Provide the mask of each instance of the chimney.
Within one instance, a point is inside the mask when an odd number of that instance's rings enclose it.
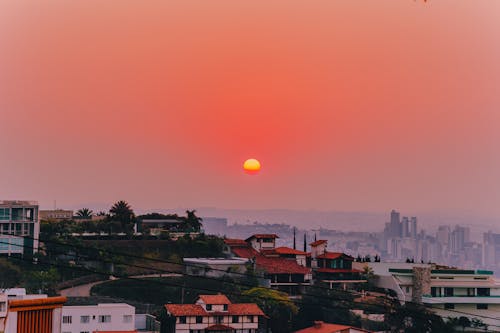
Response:
[[[323,321],[314,321],[314,328],[317,328],[318,329],[322,327],[323,323]]]

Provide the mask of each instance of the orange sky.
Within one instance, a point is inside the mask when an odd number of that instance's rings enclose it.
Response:
[[[0,189],[1,198],[35,199],[49,207],[55,198],[60,206],[125,199],[137,207],[212,206],[242,208],[301,208],[386,211],[395,207],[408,214],[423,211],[465,211],[500,218],[500,155],[497,147],[500,140],[500,1],[434,0],[326,1],[60,1],[0,1],[0,147],[2,154]],[[249,177],[240,170],[244,159],[251,157],[261,159],[263,170],[258,177]]]

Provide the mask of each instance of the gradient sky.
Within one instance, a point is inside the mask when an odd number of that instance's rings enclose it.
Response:
[[[4,199],[35,199],[48,208],[55,199],[60,207],[91,202],[112,202],[122,198],[139,208],[189,206],[212,206],[232,208],[290,208],[331,210],[384,211],[396,208],[408,214],[426,211],[465,212],[500,218],[500,1],[431,0],[427,2],[409,0],[351,1],[224,1],[32,1],[0,1],[0,144],[1,158],[0,197]],[[260,159],[263,170],[257,177],[243,174],[242,162],[250,156]]]

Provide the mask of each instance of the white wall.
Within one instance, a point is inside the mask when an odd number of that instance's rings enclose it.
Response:
[[[135,307],[122,303],[110,303],[108,304],[102,304],[86,306],[63,306],[62,311],[62,316],[61,333],[69,332],[74,333],[100,331],[131,331],[135,329]],[[111,321],[106,323],[99,322],[99,317],[104,315],[108,315],[111,316]],[[71,316],[71,323],[64,323],[64,316]],[[88,323],[82,323],[82,316],[89,316],[89,320]],[[131,316],[130,322],[124,322],[124,315]]]

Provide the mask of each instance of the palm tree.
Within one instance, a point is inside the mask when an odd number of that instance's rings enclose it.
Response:
[[[135,216],[134,212],[131,207],[126,201],[120,200],[113,205],[109,211],[111,216],[112,220],[120,222],[124,231],[126,230],[126,225],[132,223],[135,217]]]
[[[77,216],[80,217],[84,218],[88,218],[92,217],[93,213],[93,211],[88,208],[81,208],[83,209],[79,209],[76,213]]]
[[[199,232],[202,226],[202,218],[196,216],[196,210],[186,210],[186,215],[188,215],[184,218],[187,225],[190,229],[194,231]]]

